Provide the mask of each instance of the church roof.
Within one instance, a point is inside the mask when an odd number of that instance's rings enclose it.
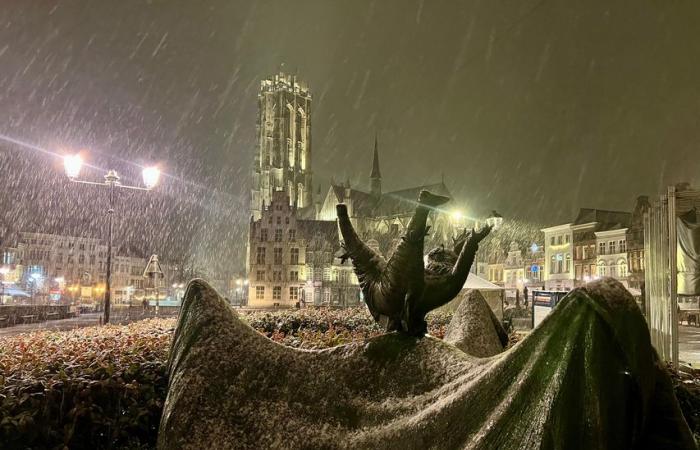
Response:
[[[359,216],[368,216],[372,215],[372,211],[377,202],[377,198],[369,193],[355,189],[350,188],[349,191],[353,206],[353,214]],[[347,201],[345,195],[347,190],[348,189],[341,185],[332,185],[332,188],[337,199],[341,202]]]
[[[383,193],[373,211],[374,216],[387,216],[411,214],[415,208],[418,196],[421,190],[427,190],[435,194],[447,196],[452,198],[451,194],[443,182],[425,185],[384,193]]]
[[[599,231],[628,227],[631,221],[632,214],[628,212],[603,210],[588,208],[581,208],[577,217],[574,222],[574,225],[577,225],[596,222],[597,224],[596,229]]]
[[[349,191],[353,206],[353,215],[357,217],[380,217],[412,214],[415,208],[417,199],[421,190],[427,190],[435,194],[443,195],[452,197],[449,191],[443,182],[425,185],[384,193],[378,198],[369,193],[355,189],[350,188]],[[342,202],[346,201],[345,194],[348,189],[341,185],[333,185],[331,186],[338,201]]]
[[[296,215],[298,219],[307,220],[311,220],[315,219],[316,215],[316,210],[315,205],[308,205],[308,206],[301,208],[297,208]]]

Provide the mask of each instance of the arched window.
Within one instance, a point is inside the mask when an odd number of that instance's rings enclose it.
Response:
[[[602,277],[605,276],[606,276],[606,269],[605,262],[603,261],[599,261],[598,264],[598,275]]]
[[[620,259],[618,262],[618,274],[620,278],[624,278],[628,276],[628,270],[627,261],[624,259]]]
[[[297,204],[299,207],[303,207],[307,206],[304,201],[305,196],[304,198],[305,193],[304,190],[304,186],[302,183],[298,183],[297,194]]]

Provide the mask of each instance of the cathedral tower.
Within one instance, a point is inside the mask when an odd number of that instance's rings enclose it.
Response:
[[[251,213],[255,221],[260,218],[262,210],[270,205],[273,191],[285,191],[290,200],[290,205],[300,208],[311,206],[313,197],[311,174],[311,95],[306,84],[297,80],[295,76],[280,73],[262,81],[258,95],[257,144],[253,170],[253,186],[251,198]]]

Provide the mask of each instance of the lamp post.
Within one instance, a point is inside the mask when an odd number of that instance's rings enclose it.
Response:
[[[78,154],[74,155],[69,155],[64,157],[64,166],[65,172],[70,181],[78,183],[99,186],[103,186],[109,188],[109,203],[107,212],[108,218],[108,229],[106,275],[104,301],[104,313],[103,324],[109,323],[110,316],[111,296],[111,269],[112,239],[113,229],[112,218],[114,211],[114,203],[115,189],[119,188],[135,190],[148,191],[154,188],[158,183],[160,176],[160,172],[158,168],[154,167],[144,168],[142,172],[144,187],[124,185],[119,182],[120,178],[115,170],[109,170],[104,177],[104,182],[83,181],[77,179],[83,163],[82,157]]]
[[[32,279],[32,304],[36,306],[36,294],[39,287],[39,283],[41,282],[43,277],[40,273],[35,273],[30,274],[30,278]]]
[[[237,304],[240,306],[242,302],[242,292],[243,280],[239,278],[239,279],[236,280],[236,286],[237,284],[236,290],[236,294],[235,299]]]
[[[153,285],[155,292],[156,307],[155,311],[155,315],[158,316],[159,312],[159,298],[158,285],[157,280],[164,277],[164,274],[160,265],[158,258],[158,256],[154,254],[150,258],[145,269],[144,268],[143,278],[149,278],[153,280]]]

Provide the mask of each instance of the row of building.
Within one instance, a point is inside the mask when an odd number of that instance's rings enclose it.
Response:
[[[337,257],[341,249],[335,206],[339,203],[346,204],[353,224],[367,244],[386,257],[390,255],[402,236],[415,208],[415,201],[421,189],[452,197],[444,182],[383,193],[378,148],[376,137],[367,191],[350,185],[332,181],[324,196],[320,186],[312,193],[311,94],[308,86],[295,77],[281,73],[261,82],[258,98],[257,140],[252,178],[250,224],[247,249],[248,306],[261,308],[312,305],[350,306],[361,302],[359,286],[349,264],[341,264]],[[643,216],[650,206],[647,197],[640,197],[632,212],[581,209],[572,222],[541,229],[539,235],[530,242],[515,240],[506,248],[495,247],[478,253],[472,272],[508,290],[521,292],[526,287],[532,289],[569,290],[598,277],[611,276],[620,280],[631,290],[642,290],[644,275]],[[431,232],[426,248],[447,243],[464,227],[479,226],[474,222],[457,221],[450,213],[452,206],[448,203],[442,211],[430,213]]]
[[[543,228],[539,239],[528,247],[512,242],[509,251],[500,251],[478,255],[477,270],[484,278],[507,289],[523,291],[524,287],[567,291],[598,278],[606,276],[618,279],[634,294],[641,295],[644,282],[644,215],[650,208],[648,196],[639,196],[631,212],[581,208],[572,222]]]
[[[0,252],[0,267],[4,268],[3,273],[3,293],[8,294],[12,291],[30,295],[34,301],[45,301],[67,299],[83,305],[98,305],[104,297],[107,266],[107,245],[100,239],[94,238],[30,232],[18,232],[15,242],[9,243],[6,238]],[[156,296],[152,281],[143,276],[148,260],[134,252],[123,251],[112,255],[112,268],[111,283],[113,304],[128,304],[147,295]],[[165,276],[157,285],[160,298],[165,298],[169,293],[176,276],[175,268],[167,264],[161,264]]]

